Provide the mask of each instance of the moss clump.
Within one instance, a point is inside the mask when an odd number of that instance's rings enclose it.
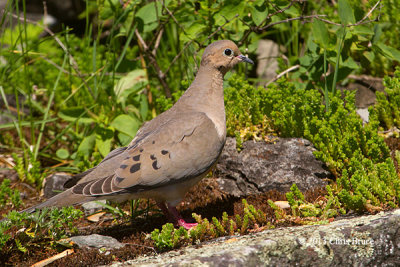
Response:
[[[400,69],[397,69],[394,74],[394,77],[387,77],[384,79],[385,93],[381,92],[376,92],[376,103],[370,110],[371,113],[375,113],[382,125],[386,129],[390,129],[394,127],[400,128]]]
[[[222,236],[238,234],[245,234],[251,231],[259,231],[264,229],[271,228],[271,224],[267,223],[266,215],[260,210],[255,209],[253,205],[249,205],[245,199],[242,200],[243,206],[243,216],[237,215],[233,218],[229,219],[228,215],[225,211],[219,221],[216,217],[212,218],[211,222],[206,218],[202,219],[200,215],[193,213],[193,217],[197,221],[198,225],[188,231],[181,227],[178,229],[174,229],[173,225],[169,223],[163,225],[162,230],[156,229],[151,233],[151,237],[154,242],[156,247],[161,250],[176,248],[186,243],[197,243],[197,242],[212,238],[216,238]]]
[[[331,218],[338,214],[338,209],[341,205],[336,195],[335,197],[330,186],[327,187],[328,196],[319,198],[313,203],[307,202],[304,197],[304,196],[298,188],[296,184],[293,184],[287,194],[286,192],[286,197],[291,209],[291,215],[270,200],[268,200],[268,204],[274,211],[276,219],[278,224],[282,223],[287,225],[287,223],[304,225],[325,224],[332,220]],[[339,208],[340,213],[345,213],[344,210]]]
[[[263,108],[267,93],[264,88],[255,88],[249,84],[237,74],[234,74],[227,82],[228,86],[224,89],[227,123],[227,135],[230,136],[235,137],[239,148],[243,142],[250,139],[259,139],[263,138],[268,134],[273,132],[271,124],[266,115]]]
[[[228,81],[232,88],[228,90],[227,98],[232,96],[233,109],[227,111],[229,129],[238,129],[244,126],[248,127],[253,123],[260,123],[266,115],[270,126],[283,137],[302,137],[311,141],[317,149],[315,153],[316,158],[326,163],[330,170],[338,178],[338,183],[332,185],[332,195],[326,198],[332,206],[334,202],[338,210],[343,208],[361,211],[373,210],[380,207],[393,206],[398,206],[400,202],[400,184],[387,146],[377,130],[380,123],[379,112],[372,112],[369,123],[365,125],[356,113],[354,97],[354,92],[338,92],[334,95],[330,94],[330,108],[327,113],[320,91],[314,90],[306,90],[298,89],[291,83],[284,80],[280,80],[266,90],[254,89],[238,76],[234,76]],[[399,95],[399,83],[398,72],[396,78],[385,80],[390,92],[388,99],[391,107],[393,121],[397,121],[395,110],[400,110],[397,102]],[[310,212],[310,216],[318,215],[318,213]],[[255,109],[246,108],[247,103]]]

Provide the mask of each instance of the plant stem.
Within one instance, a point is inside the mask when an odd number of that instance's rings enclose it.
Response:
[[[331,91],[334,95],[336,92],[336,85],[338,72],[339,68],[341,52],[343,43],[346,35],[346,28],[344,25],[342,28],[343,31],[338,48],[337,54],[336,63],[335,69],[333,82],[332,85],[332,89]]]

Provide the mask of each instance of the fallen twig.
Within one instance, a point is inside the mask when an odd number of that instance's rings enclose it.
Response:
[[[280,73],[267,83],[264,86],[264,88],[267,88],[269,84],[273,83],[274,82],[286,74],[290,72],[299,68],[301,66],[299,65],[295,65],[291,67]]]
[[[42,267],[47,265],[53,262],[66,256],[70,255],[75,252],[74,251],[73,249],[68,249],[64,251],[51,257],[36,263],[31,266],[32,267]]]

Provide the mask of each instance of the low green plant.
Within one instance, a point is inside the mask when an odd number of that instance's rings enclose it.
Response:
[[[242,79],[238,74],[233,74],[227,81],[227,85],[224,90],[224,95],[226,110],[227,132],[228,136],[236,137],[238,147],[240,147],[243,142],[250,139],[260,139],[272,132],[271,128],[271,123],[267,118],[263,111],[262,105],[267,93],[263,87],[255,88],[247,82]]]
[[[329,204],[316,210],[308,204],[303,203],[303,214],[299,210],[297,215],[304,215],[306,209],[309,216],[323,216],[329,219],[333,213],[342,213],[346,209],[353,209],[360,211],[371,209],[371,206],[391,206],[400,204],[398,196],[398,180],[388,148],[383,139],[377,132],[380,121],[382,107],[389,108],[389,116],[393,121],[397,121],[395,113],[398,109],[399,80],[397,71],[395,78],[386,78],[384,83],[388,86],[390,93],[386,102],[378,102],[378,108],[372,108],[369,123],[365,125],[356,113],[354,92],[345,91],[330,95],[330,109],[327,113],[324,103],[324,96],[319,91],[299,89],[285,80],[278,80],[276,84],[270,86],[267,90],[252,88],[247,81],[237,75],[233,75],[228,81],[229,86],[226,91],[227,99],[227,117],[228,133],[232,136],[240,136],[240,130],[250,125],[257,129],[273,128],[282,137],[302,137],[311,141],[317,149],[314,153],[316,157],[326,163],[329,169],[338,178],[338,183],[330,188],[331,195],[326,197]],[[258,123],[262,120],[260,115],[268,119],[268,127],[262,124],[253,124],[254,118],[260,118],[254,123]],[[333,205],[337,208],[337,212],[333,212]],[[388,189],[391,193],[385,193],[384,189]]]
[[[269,87],[266,91],[254,90],[252,101],[257,101],[260,113],[266,115],[272,128],[282,137],[302,137],[311,141],[317,149],[314,153],[316,158],[325,162],[329,169],[338,179],[338,185],[332,187],[334,196],[339,197],[340,204],[337,208],[355,209],[359,211],[367,210],[370,205],[399,205],[397,182],[398,178],[394,170],[393,162],[390,158],[389,150],[382,137],[378,134],[377,130],[380,122],[376,113],[372,112],[369,123],[365,125],[356,113],[354,92],[339,92],[330,95],[330,108],[327,113],[324,103],[324,97],[319,91],[299,89],[292,84],[284,80],[278,80],[276,84]],[[237,76],[233,76],[229,81],[231,86],[240,93],[245,91],[247,81]],[[383,188],[387,188],[393,192],[386,195]],[[316,215],[315,211],[310,211],[310,215]],[[375,180],[373,184],[369,185],[372,181],[373,176]],[[231,116],[227,117],[229,125]],[[365,164],[372,167],[363,168]],[[331,204],[337,202],[332,199]],[[235,123],[232,123],[234,129]]]
[[[400,128],[400,69],[397,69],[394,73],[393,77],[384,77],[383,83],[385,87],[384,92],[376,91],[376,104],[370,108],[370,112],[374,112],[377,113],[378,118],[381,123],[384,129],[388,130],[395,126],[395,127]]]
[[[393,162],[391,158],[386,158],[384,162],[375,162],[370,159],[363,157],[358,151],[353,157],[349,159],[349,168],[343,171],[342,174],[337,181],[338,189],[339,189],[338,196],[341,203],[344,203],[347,208],[358,211],[364,211],[366,210],[372,212],[378,211],[388,207],[399,207],[400,197],[400,180],[396,172]]]
[[[25,160],[17,155],[16,153],[12,153],[12,156],[14,160],[15,164],[13,168],[17,173],[19,178],[22,182],[26,182],[30,184],[35,185],[40,188],[43,180],[47,173],[42,170],[40,161],[34,159],[31,152],[27,152],[28,156],[27,156],[26,160]]]
[[[18,208],[22,203],[20,196],[20,192],[16,189],[12,189],[10,185],[10,180],[8,179],[4,179],[1,184],[0,187],[0,209],[7,205],[11,205],[14,208]]]
[[[186,243],[196,243],[207,239],[236,234],[245,234],[251,231],[258,231],[272,227],[267,221],[265,213],[260,210],[255,209],[253,205],[248,204],[245,199],[242,200],[243,206],[243,216],[236,214],[235,218],[229,219],[228,215],[225,211],[219,221],[216,217],[212,217],[211,223],[207,218],[202,219],[201,216],[194,213],[192,215],[198,224],[198,225],[189,230],[189,232],[182,227],[175,229],[173,225],[169,223],[163,225],[162,230],[156,229],[151,233],[151,237],[158,249],[169,249],[176,248]]]
[[[79,210],[72,207],[64,207],[61,209],[48,209],[46,208],[33,214],[21,213],[14,211],[9,212],[6,216],[6,220],[0,222],[0,249],[6,249],[10,251],[14,248],[16,248],[23,252],[27,252],[26,248],[39,242],[44,242],[51,245],[62,238],[66,237],[69,232],[76,232],[77,230],[74,221],[82,217],[83,213]],[[15,241],[10,244],[10,240]]]
[[[157,229],[156,229],[151,233],[151,237],[154,242],[156,247],[161,250],[175,248],[179,246],[189,238],[188,231],[183,228],[182,225],[179,229],[175,229],[173,224],[169,223],[168,223],[164,225],[163,224],[161,232]]]
[[[149,200],[147,200],[147,204],[146,208],[140,208],[139,206],[142,200],[144,199],[135,199],[130,201],[130,215],[125,211],[122,208],[119,204],[120,203],[104,203],[99,201],[95,201],[112,214],[115,219],[119,219],[128,220],[134,221],[137,217],[144,215],[146,215],[151,211],[153,210],[153,206],[151,205]]]
[[[337,215],[338,211],[344,214],[346,210],[342,209],[337,196],[334,195],[330,185],[327,186],[328,195],[324,197],[321,197],[313,203],[306,201],[303,194],[298,188],[296,184],[293,184],[287,194],[286,192],[286,197],[291,209],[291,213],[289,214],[284,210],[278,206],[272,201],[268,199],[268,204],[274,211],[277,223],[291,223],[303,225],[325,224],[329,222],[329,219]]]
[[[0,221],[0,249],[1,249],[5,246],[7,242],[11,237],[11,236],[8,232],[11,227],[11,222],[9,221]]]

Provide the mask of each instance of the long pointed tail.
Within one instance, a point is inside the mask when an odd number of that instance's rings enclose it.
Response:
[[[77,194],[72,193],[72,189],[69,189],[39,204],[21,211],[19,212],[21,213],[23,212],[32,213],[39,209],[40,209],[47,207],[58,207],[74,205],[83,203],[91,200],[92,198]]]

